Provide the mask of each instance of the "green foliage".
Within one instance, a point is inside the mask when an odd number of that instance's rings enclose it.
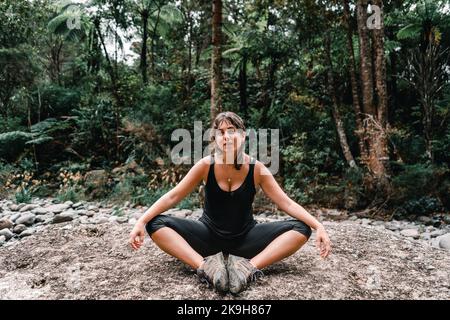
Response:
[[[392,204],[397,207],[397,211],[404,214],[411,214],[418,215],[441,211],[445,209],[449,210],[448,194],[450,187],[449,179],[450,173],[449,169],[445,166],[439,166],[428,164],[415,164],[411,165],[404,165],[400,166],[399,171],[392,180]]]
[[[30,140],[33,136],[29,133],[20,131],[13,131],[9,132],[0,134],[0,158],[9,161],[13,161],[25,151],[26,142]]]
[[[439,200],[433,197],[425,197],[427,196],[416,199],[412,199],[407,201],[399,210],[402,213],[409,215],[425,215],[433,213],[442,211],[442,205]]]
[[[30,203],[32,199],[32,195],[30,191],[26,188],[21,188],[20,190],[15,193],[14,198],[15,196],[15,201],[17,204],[22,203]]]
[[[59,191],[56,196],[60,203],[66,202],[67,201],[71,201],[75,203],[86,199],[84,192],[80,186],[69,186],[69,187]]]

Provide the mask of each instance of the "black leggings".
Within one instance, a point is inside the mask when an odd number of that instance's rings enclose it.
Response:
[[[202,221],[187,219],[164,215],[158,215],[146,224],[146,229],[150,236],[154,232],[163,227],[168,227],[173,229],[185,239],[194,250],[204,257],[221,252],[231,254],[251,259],[260,252],[271,242],[277,237],[286,231],[293,230],[297,231],[309,239],[311,232],[311,228],[303,222],[295,219],[283,221],[264,223],[258,223],[247,233],[242,238],[230,240],[225,240],[220,238],[209,228]]]

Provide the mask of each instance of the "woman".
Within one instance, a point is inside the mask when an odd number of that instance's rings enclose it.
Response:
[[[218,291],[236,294],[244,290],[248,284],[262,274],[260,270],[293,254],[306,243],[311,234],[311,228],[317,230],[316,241],[322,257],[327,257],[330,251],[330,240],[323,226],[301,206],[289,198],[280,187],[268,169],[261,163],[242,152],[245,141],[245,129],[242,119],[232,111],[218,114],[213,123],[211,139],[215,142],[215,150],[212,155],[205,157],[194,165],[180,183],[154,203],[137,222],[130,235],[130,244],[135,251],[142,246],[146,230],[159,248],[194,268],[200,279],[213,285]],[[195,189],[201,181],[205,181],[205,199],[203,215],[198,221],[185,219],[160,214],[175,205]],[[295,218],[291,220],[257,224],[252,215],[252,205],[257,186],[261,187],[267,196],[282,210]],[[226,262],[224,255],[228,257]]]

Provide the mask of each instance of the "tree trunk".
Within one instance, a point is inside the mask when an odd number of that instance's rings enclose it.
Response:
[[[140,66],[143,82],[145,84],[149,83],[148,82],[147,67],[147,50],[148,28],[148,22],[149,14],[148,10],[144,9],[141,13],[141,17],[143,24],[143,28],[142,45],[140,59]]]
[[[373,86],[372,65],[371,58],[370,45],[367,26],[366,24],[367,20],[367,0],[357,0],[357,19],[359,39],[360,51],[360,65],[362,92],[363,110],[365,114],[375,115],[375,107],[373,101]]]
[[[383,13],[383,4],[382,0],[374,0],[374,4],[380,8],[381,21],[380,28],[374,28],[374,41],[375,63],[375,85],[377,96],[377,118],[378,122],[381,127],[381,130],[375,141],[376,143],[375,147],[376,153],[382,172],[379,173],[383,184],[387,184],[387,174],[386,170],[389,160],[388,147],[388,143],[386,131],[387,127],[388,103],[386,79],[386,63],[384,51],[384,36]]]
[[[240,104],[240,109],[244,116],[245,117],[246,117],[248,112],[247,91],[247,58],[248,57],[244,56],[241,63],[239,74],[239,82]]]
[[[336,96],[334,75],[333,74],[333,66],[331,56],[331,43],[330,37],[327,32],[325,35],[325,57],[326,63],[328,70],[327,74],[328,80],[328,85],[329,93],[332,99],[332,115],[335,123],[338,136],[341,148],[345,158],[349,166],[353,168],[357,167],[353,156],[350,149],[345,131],[344,125],[342,120],[338,106],[338,101]]]
[[[151,68],[153,76],[155,76],[155,42],[157,35],[157,29],[160,19],[161,9],[162,8],[158,7],[158,12],[155,24],[153,30],[151,41]]]
[[[353,41],[353,33],[350,24],[350,13],[348,0],[343,0],[344,9],[344,13],[343,20],[344,26],[346,30],[347,42],[347,47],[350,60],[349,66],[349,70],[351,82],[352,95],[353,103],[353,108],[355,113],[356,131],[356,135],[358,139],[358,142],[361,160],[364,164],[367,160],[367,150],[364,139],[364,129],[361,116],[361,108],[360,101],[358,84],[356,74],[356,66],[354,54]]]
[[[211,82],[211,108],[210,113],[211,121],[213,121],[216,115],[222,111],[221,88],[221,43],[222,7],[222,0],[213,0],[212,32],[212,42],[213,48],[211,68],[212,75]]]
[[[384,194],[388,192],[387,165],[388,155],[386,129],[387,125],[386,117],[387,107],[386,78],[384,51],[384,30],[383,25],[378,29],[374,28],[373,41],[373,52],[371,52],[367,24],[367,0],[357,0],[357,20],[360,46],[361,76],[363,98],[364,124],[368,148],[368,160],[367,165],[375,180],[375,187]],[[374,87],[372,68],[372,56],[375,64],[375,80],[378,105],[375,104],[373,91]],[[382,8],[382,1],[376,0],[374,4]],[[383,21],[383,15],[380,20]]]

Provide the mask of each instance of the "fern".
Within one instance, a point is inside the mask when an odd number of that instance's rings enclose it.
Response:
[[[398,40],[411,39],[415,39],[419,38],[422,29],[421,25],[417,24],[410,24],[400,29],[397,33],[397,38]]]

